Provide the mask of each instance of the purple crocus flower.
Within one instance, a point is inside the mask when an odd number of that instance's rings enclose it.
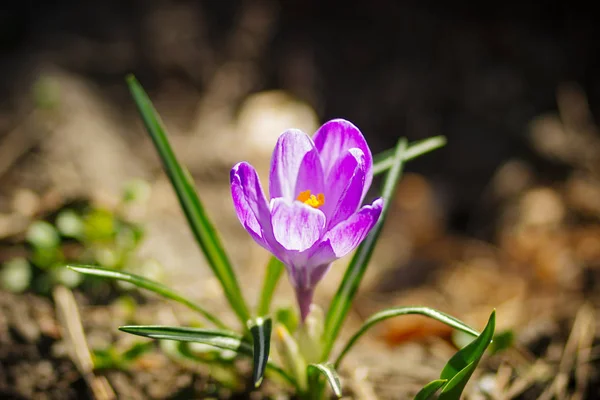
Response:
[[[313,296],[315,285],[321,280],[333,261],[347,254],[356,248],[377,222],[382,211],[383,199],[377,199],[370,205],[360,207],[373,179],[371,152],[361,132],[350,122],[340,119],[334,119],[321,126],[312,139],[302,131],[293,129],[283,132],[278,140],[272,157],[269,180],[270,203],[266,200],[256,171],[249,163],[241,162],[234,166],[230,175],[231,190],[234,204],[239,220],[255,241],[284,263],[296,293],[302,320],[308,315]]]

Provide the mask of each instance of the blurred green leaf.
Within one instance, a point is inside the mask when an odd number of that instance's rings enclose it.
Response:
[[[130,348],[123,352],[121,357],[124,361],[129,362],[134,361],[142,355],[150,351],[154,348],[154,344],[151,342],[146,342],[142,343],[137,343],[133,344]]]
[[[221,284],[229,303],[245,327],[250,315],[229,259],[219,238],[216,230],[209,218],[196,192],[191,178],[179,163],[169,143],[164,129],[158,115],[146,93],[132,74],[127,79],[130,90],[148,132],[162,161],[165,170],[173,186],[192,231],[215,275]]]
[[[63,266],[58,266],[50,271],[52,279],[55,283],[61,284],[67,287],[72,288],[77,287],[81,282],[83,278],[81,274],[80,274]]]
[[[177,356],[186,358],[195,362],[209,363],[218,362],[230,366],[237,355],[237,353],[231,350],[224,350],[204,343],[188,342],[177,342],[176,351],[178,352]]]
[[[133,319],[135,315],[138,305],[134,298],[130,294],[125,294],[120,296],[111,304],[115,308],[120,318],[122,318],[128,321]]]
[[[154,342],[139,342],[135,343],[125,351],[119,352],[113,345],[105,349],[93,349],[94,369],[118,369],[125,370],[129,368],[131,364],[141,356],[154,348]]]
[[[110,269],[116,269],[120,261],[120,254],[111,246],[107,244],[103,244],[98,246],[94,246],[89,249],[93,251],[94,258],[100,266],[109,268]]]
[[[338,375],[332,363],[320,363],[318,364],[309,364],[307,368],[309,374],[319,373],[324,376],[327,380],[336,397],[341,398],[342,396],[342,390],[340,380]]]
[[[421,389],[417,394],[413,400],[428,400],[432,399],[435,394],[443,386],[448,382],[444,379],[439,379],[430,382]]]
[[[403,161],[409,161],[427,153],[442,147],[446,144],[446,138],[443,136],[436,136],[409,144],[403,156]],[[392,167],[394,157],[395,149],[389,149],[378,154],[373,157],[373,171],[374,175],[378,175],[386,171]]]
[[[126,184],[123,190],[122,199],[124,203],[144,202],[147,201],[150,196],[151,188],[149,183],[143,180],[139,179],[135,179],[126,183]]]
[[[478,364],[485,351],[492,341],[495,328],[495,311],[493,311],[483,332],[473,341],[455,354],[448,362],[440,374],[440,378],[448,380],[448,383],[443,387],[438,399],[441,400],[455,400],[459,399],[467,383]]]
[[[285,268],[282,262],[274,257],[271,258],[266,268],[265,277],[263,283],[263,287],[260,294],[259,304],[257,308],[257,316],[264,316],[268,314],[270,309],[270,306],[274,292],[281,276]]]
[[[262,382],[265,369],[268,361],[270,350],[270,346],[272,326],[272,320],[269,318],[264,319],[260,317],[251,322],[250,332],[253,338],[253,377],[252,377],[255,387],[259,387]]]
[[[493,340],[489,348],[490,354],[495,354],[501,352],[510,348],[514,345],[515,339],[515,334],[513,330],[509,329],[504,331],[496,333],[493,338]]]
[[[376,225],[356,251],[346,271],[339,287],[331,303],[326,316],[323,341],[324,347],[322,360],[327,360],[332,347],[349,310],[359,285],[365,272],[388,212],[389,206],[392,202],[396,191],[397,184],[402,174],[403,161],[406,148],[406,139],[402,138],[398,142],[395,151],[393,165],[387,174],[382,193],[384,204],[380,219]]]
[[[286,328],[288,332],[296,332],[299,323],[298,314],[293,307],[281,307],[276,309],[275,314],[275,320]]]
[[[109,241],[113,239],[116,233],[116,219],[113,213],[104,209],[94,209],[84,216],[84,227],[85,239],[89,241]]]
[[[356,333],[350,338],[338,357],[335,363],[336,368],[339,366],[343,358],[363,334],[374,325],[382,321],[393,317],[405,315],[422,315],[434,319],[460,331],[464,332],[472,336],[476,337],[480,334],[478,332],[461,321],[449,315],[431,308],[425,307],[397,307],[384,310],[373,315],[367,319]]]
[[[60,237],[57,231],[53,225],[45,221],[34,221],[29,227],[26,233],[26,240],[34,247],[40,249],[52,249],[58,247],[60,243]]]
[[[57,216],[56,221],[56,225],[59,231],[62,235],[66,237],[70,237],[79,239],[83,236],[85,228],[84,223],[82,219],[77,213],[72,210],[66,209],[68,210],[62,210]]]
[[[20,293],[26,290],[30,285],[32,277],[32,273],[31,266],[25,258],[18,257],[20,258],[15,258],[4,263],[0,271],[0,283],[2,288],[14,293]]]
[[[115,348],[112,346],[106,349],[94,349],[92,353],[93,353],[93,362],[95,370],[114,369],[126,369],[127,366],[122,362],[121,358]]]
[[[206,344],[194,342],[184,342],[168,340],[160,340],[159,345],[161,349],[165,354],[185,367],[189,366],[192,370],[199,363],[209,366],[211,379],[217,382],[219,387],[232,389],[237,392],[245,390],[245,382],[235,368],[234,361],[238,354],[231,350],[224,350]]]
[[[47,270],[61,264],[64,259],[64,256],[61,249],[58,247],[38,247],[34,246],[32,254],[30,259],[31,263],[43,270]]]
[[[33,96],[36,107],[51,110],[60,105],[60,85],[58,80],[49,76],[40,76],[34,83],[32,87]]]
[[[173,291],[173,290],[162,284],[152,281],[141,276],[118,271],[99,268],[87,265],[69,265],[68,268],[83,274],[111,279],[128,282],[136,286],[156,293],[164,297],[180,303],[199,313],[216,326],[220,328],[227,328],[218,318],[207,311],[199,305]]]
[[[130,251],[135,249],[139,243],[141,231],[132,227],[125,225],[121,225],[117,231],[115,239],[115,243],[118,248],[123,251]]]

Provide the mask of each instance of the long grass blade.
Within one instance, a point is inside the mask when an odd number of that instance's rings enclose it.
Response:
[[[128,75],[127,81],[132,95],[148,132],[162,161],[165,170],[174,188],[189,225],[209,264],[222,286],[229,303],[245,327],[249,317],[249,312],[229,259],[222,245],[215,228],[209,219],[201,202],[196,192],[192,181],[189,175],[179,163],[169,143],[164,129],[158,115],[146,93],[133,75]]]
[[[264,316],[268,314],[270,310],[270,306],[274,292],[281,276],[285,268],[283,264],[276,257],[271,257],[266,269],[265,275],[257,309],[257,316]]]
[[[383,226],[389,207],[393,200],[397,185],[402,173],[404,156],[407,146],[405,138],[398,140],[394,156],[393,164],[386,177],[382,193],[384,204],[380,220],[356,251],[346,271],[339,287],[332,301],[326,316],[323,340],[324,347],[321,360],[327,360],[331,349],[345,319],[363,276]]]
[[[199,313],[216,326],[223,329],[227,328],[225,324],[218,318],[196,303],[188,299],[162,284],[137,275],[119,271],[105,269],[87,265],[68,265],[67,268],[83,274],[128,282],[136,286],[156,293],[165,298],[178,302]]]
[[[342,390],[340,380],[337,372],[334,367],[331,363],[320,363],[318,364],[309,364],[307,368],[309,373],[319,373],[325,377],[329,383],[332,390],[337,398],[342,398]]]
[[[474,336],[479,336],[478,332],[461,321],[449,315],[431,308],[425,307],[398,307],[384,310],[375,314],[368,318],[360,328],[349,340],[338,357],[335,362],[335,367],[338,368],[343,358],[363,334],[374,325],[380,322],[393,317],[413,314],[422,315],[439,321],[453,328]]]
[[[193,342],[207,344],[218,348],[235,351],[237,353],[244,356],[253,357],[253,349],[251,344],[243,340],[242,335],[226,330],[215,330],[196,328],[151,325],[149,326],[126,326],[118,327],[121,331],[140,336],[161,340],[172,340],[184,342]],[[297,387],[295,380],[283,369],[272,362],[268,362],[266,368],[277,374],[293,386]]]
[[[409,161],[427,153],[442,147],[446,144],[446,138],[443,136],[436,136],[409,144],[409,145],[403,156],[403,161]],[[378,175],[390,169],[393,164],[395,149],[388,149],[374,156],[373,161],[373,171],[374,175]]]

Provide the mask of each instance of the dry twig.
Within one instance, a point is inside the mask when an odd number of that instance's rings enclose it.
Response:
[[[53,292],[53,297],[56,304],[58,318],[61,325],[62,331],[70,353],[71,357],[77,368],[84,378],[95,400],[115,400],[116,396],[112,388],[106,378],[102,376],[96,376],[93,372],[93,363],[91,355],[85,336],[76,302],[72,293],[69,289],[63,286],[57,286]]]

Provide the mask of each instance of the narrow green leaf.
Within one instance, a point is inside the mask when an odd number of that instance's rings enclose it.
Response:
[[[442,371],[440,377],[442,379],[450,379],[469,364],[480,359],[492,340],[495,328],[495,311],[493,311],[484,330],[476,339],[459,351],[450,359]]]
[[[477,337],[479,333],[461,321],[449,315],[434,309],[426,307],[397,307],[384,310],[373,315],[367,319],[361,327],[349,340],[336,360],[335,367],[338,368],[342,359],[364,333],[374,325],[384,320],[394,317],[403,315],[416,314],[425,316],[439,321],[453,328]]]
[[[253,382],[255,387],[259,387],[262,382],[265,369],[268,361],[270,350],[270,345],[272,326],[272,320],[269,318],[264,319],[259,317],[253,323],[250,329],[253,339]]]
[[[199,313],[216,326],[220,328],[227,328],[223,322],[215,316],[196,303],[182,296],[166,286],[160,283],[148,279],[141,276],[124,272],[100,268],[88,265],[68,265],[67,268],[83,274],[128,282],[140,288],[149,290],[162,296],[180,303]]]
[[[396,147],[393,165],[386,177],[383,189],[382,196],[384,199],[384,204],[380,219],[373,229],[356,251],[346,271],[339,287],[330,305],[326,318],[323,339],[324,346],[321,360],[327,360],[331,349],[345,319],[367,266],[384,223],[389,207],[393,200],[396,190],[397,184],[402,174],[403,160],[403,156],[406,150],[406,139],[400,139]]]
[[[263,283],[263,287],[260,294],[259,304],[257,308],[257,316],[264,316],[268,314],[270,310],[270,306],[274,292],[285,267],[277,258],[271,257],[266,269],[265,276]]]
[[[446,138],[443,136],[436,136],[412,143],[408,147],[403,157],[403,161],[409,161],[427,153],[442,147],[446,144]],[[373,171],[374,175],[378,175],[388,170],[393,164],[394,155],[395,149],[389,149],[374,156],[373,161]]]
[[[342,390],[340,380],[338,375],[332,363],[320,363],[318,364],[309,364],[307,368],[309,373],[319,373],[323,375],[327,380],[334,393],[338,398],[342,398]]]
[[[148,132],[162,161],[165,170],[172,184],[191,229],[207,260],[215,275],[221,284],[229,303],[245,327],[250,315],[229,259],[213,225],[208,216],[196,192],[192,181],[189,175],[179,163],[169,143],[164,129],[158,115],[146,93],[133,75],[128,75],[127,82],[130,90]]]
[[[476,368],[478,364],[478,360],[470,363],[464,368],[460,371],[451,379],[448,382],[442,389],[439,395],[437,400],[456,400],[460,399],[462,393],[465,387]]]
[[[451,358],[442,371],[440,375],[440,379],[447,379],[448,383],[443,388],[439,396],[439,400],[455,400],[459,399],[467,383],[478,364],[485,351],[490,344],[492,340],[495,328],[495,311],[493,311],[483,332],[472,342],[459,351]]]
[[[428,400],[432,399],[435,394],[441,387],[445,385],[448,381],[444,379],[439,379],[430,382],[421,389],[417,394],[413,400]]]
[[[131,334],[162,340],[172,340],[184,342],[193,342],[207,344],[222,349],[231,350],[243,356],[253,357],[253,350],[252,345],[243,340],[243,336],[232,331],[183,327],[163,326],[123,326],[118,329]],[[277,374],[293,386],[297,387],[295,380],[285,371],[274,363],[268,362],[266,368]]]
[[[243,336],[232,331],[197,328],[168,326],[148,325],[134,325],[132,326],[121,326],[118,330],[132,334],[157,339],[172,340],[188,342],[195,342],[207,344],[219,348],[234,351],[248,356],[252,356],[252,346],[247,342],[243,341]]]

